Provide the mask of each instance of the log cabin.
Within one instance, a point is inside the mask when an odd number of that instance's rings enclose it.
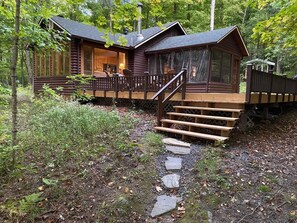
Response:
[[[78,74],[90,75],[95,78],[84,86],[85,91],[97,98],[117,98],[149,101],[158,99],[157,108],[158,125],[157,130],[181,135],[183,138],[190,137],[204,138],[210,140],[226,140],[237,124],[240,117],[247,105],[259,103],[291,102],[297,100],[297,83],[281,79],[282,87],[277,87],[280,80],[274,78],[272,74],[260,73],[249,67],[248,72],[246,94],[239,94],[240,74],[240,62],[242,58],[250,55],[238,27],[234,26],[201,33],[187,34],[179,22],[171,22],[163,25],[142,30],[140,21],[137,32],[118,34],[110,34],[99,31],[96,27],[56,16],[49,20],[49,27],[53,29],[66,32],[70,40],[66,45],[63,52],[51,52],[50,54],[34,53],[34,92],[41,92],[43,84],[47,84],[52,88],[63,87],[62,94],[72,94],[75,89],[75,84],[69,82],[66,76]],[[178,105],[173,106],[173,111],[163,112],[167,102],[178,102]],[[106,48],[107,40],[114,43]],[[243,122],[247,123],[247,117]]]

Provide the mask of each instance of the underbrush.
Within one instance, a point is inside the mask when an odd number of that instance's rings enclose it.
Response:
[[[98,156],[102,152],[107,148],[126,150],[122,143],[128,140],[129,130],[133,127],[134,121],[127,117],[121,117],[116,111],[110,112],[103,111],[94,107],[86,105],[81,105],[75,102],[56,101],[48,100],[37,100],[30,107],[27,114],[28,120],[26,130],[20,134],[20,139],[22,147],[27,150],[32,150],[32,154],[41,158],[43,162],[60,165],[71,159],[79,161]]]
[[[160,142],[160,135],[151,133],[146,135],[144,141],[131,140],[130,133],[139,120],[130,112],[120,113],[115,107],[113,111],[106,111],[97,106],[83,105],[73,101],[66,101],[56,95],[43,96],[33,99],[31,95],[24,93],[18,111],[18,145],[16,149],[17,153],[17,163],[15,168],[11,168],[11,137],[9,101],[3,108],[0,115],[0,173],[1,177],[0,196],[0,219],[4,222],[34,222],[39,220],[49,209],[58,208],[51,216],[47,215],[47,220],[60,221],[64,217],[71,221],[76,218],[72,212],[73,206],[66,206],[66,202],[70,200],[78,206],[82,206],[79,212],[91,221],[95,219],[102,221],[126,222],[135,214],[129,212],[133,209],[137,213],[136,218],[145,212],[145,207],[150,201],[151,186],[155,176],[153,167],[146,171],[143,165],[144,160],[147,167],[152,165],[144,158],[138,157],[142,154],[149,154],[157,152],[162,146]],[[89,197],[96,197],[97,204],[93,204]],[[65,204],[64,209],[58,211],[60,204]],[[112,213],[107,217],[106,212]],[[84,201],[83,206],[80,201]]]

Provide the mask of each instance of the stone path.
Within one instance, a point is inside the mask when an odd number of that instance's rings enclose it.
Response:
[[[168,173],[161,178],[162,182],[166,189],[179,188],[181,176],[173,171],[178,171],[182,169],[182,158],[178,157],[174,157],[175,154],[180,156],[185,155],[190,153],[190,144],[174,139],[170,138],[166,138],[162,140],[165,145],[166,150],[172,153],[172,156],[168,156],[164,164],[166,169]],[[181,198],[168,194],[170,195],[161,195],[157,197],[157,200],[151,212],[151,217],[157,217],[161,215],[176,209],[177,204],[183,200]]]

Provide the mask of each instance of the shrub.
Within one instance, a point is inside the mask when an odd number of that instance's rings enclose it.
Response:
[[[0,84],[0,108],[4,106],[10,105],[9,104],[10,97],[11,93],[11,90],[5,87]]]

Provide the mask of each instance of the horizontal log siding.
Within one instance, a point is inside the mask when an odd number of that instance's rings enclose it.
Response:
[[[42,90],[44,84],[49,85],[49,87],[55,90],[59,87],[62,87],[63,89],[62,91],[58,92],[64,95],[70,95],[74,92],[75,88],[74,84],[72,83],[66,83],[70,80],[63,76],[57,76],[53,77],[35,77],[34,80],[34,93],[40,93]]]
[[[71,74],[80,74],[81,72],[81,51],[80,40],[78,39],[72,39],[71,42]]]
[[[134,53],[132,50],[128,52],[128,58],[127,56],[128,60],[128,69],[134,73]]]
[[[186,92],[189,93],[205,93],[207,91],[207,87],[206,83],[197,84],[199,83],[195,84],[187,84],[186,87]]]
[[[139,47],[134,50],[134,60],[133,65],[134,63],[133,71],[134,75],[142,75],[145,73],[144,72],[148,71],[148,57],[149,56],[145,55],[145,50],[157,43],[163,39],[167,37],[173,36],[177,36],[182,34],[180,28],[176,26],[173,27],[167,30],[158,36],[156,37]]]
[[[233,91],[232,86],[231,84],[217,83],[210,82],[208,85],[208,93],[232,93]]]

